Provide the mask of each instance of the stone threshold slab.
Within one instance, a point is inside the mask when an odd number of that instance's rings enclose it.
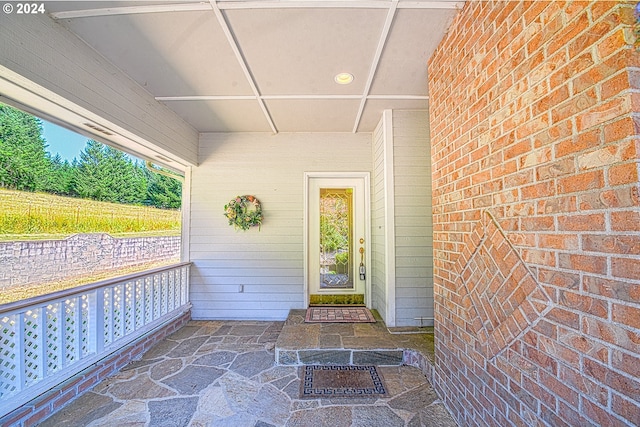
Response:
[[[276,349],[276,363],[280,365],[294,365],[296,366],[314,364],[343,365],[366,365],[389,366],[399,366],[403,364],[403,350],[362,350],[340,349],[320,349],[288,350]]]

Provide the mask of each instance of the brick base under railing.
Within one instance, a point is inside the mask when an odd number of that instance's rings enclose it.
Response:
[[[129,363],[143,354],[160,341],[185,325],[191,318],[191,311],[188,310],[170,323],[163,325],[141,337],[135,341],[113,353],[94,365],[89,367],[19,408],[0,418],[0,426],[9,427],[30,427],[42,421],[61,409],[70,402],[95,386],[101,381],[117,372]]]

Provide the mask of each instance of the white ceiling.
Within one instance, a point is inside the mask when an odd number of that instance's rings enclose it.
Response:
[[[81,1],[47,3],[47,8],[53,17],[128,75],[200,132],[372,132],[384,109],[426,109],[428,102],[426,64],[463,2],[439,0],[279,0],[239,0],[181,1],[150,0],[133,2],[113,1],[109,2]],[[337,85],[333,77],[341,71],[355,75],[351,85]]]

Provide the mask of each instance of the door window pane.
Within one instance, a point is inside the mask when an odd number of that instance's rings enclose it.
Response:
[[[353,203],[353,188],[320,188],[320,289],[353,289],[353,284]]]

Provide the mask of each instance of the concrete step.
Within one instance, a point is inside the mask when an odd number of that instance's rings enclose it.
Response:
[[[312,364],[331,365],[366,365],[389,366],[399,366],[403,364],[403,350],[363,350],[341,349],[319,349],[297,350],[287,350],[276,348],[276,362],[280,365],[308,365]]]
[[[294,365],[317,364],[398,366],[406,362],[408,350],[412,354],[417,350],[422,353],[433,354],[433,333],[407,334],[391,334],[375,309],[371,311],[376,319],[376,323],[304,323],[306,310],[291,310],[276,343],[275,350],[276,363],[280,365]]]

